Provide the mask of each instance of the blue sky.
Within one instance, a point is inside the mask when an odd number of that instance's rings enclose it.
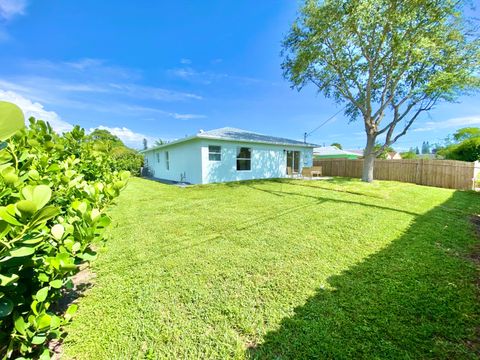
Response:
[[[67,129],[74,123],[88,129],[103,127],[118,135],[130,146],[139,147],[144,136],[152,143],[157,138],[171,140],[195,133],[199,130],[230,126],[272,135],[302,139],[304,131],[310,131],[337,112],[340,107],[311,88],[298,92],[291,89],[281,74],[280,43],[296,15],[298,2],[289,0],[235,1],[124,1],[0,0],[0,99],[13,101],[20,105],[28,115],[34,115],[50,121],[59,131]],[[441,105],[418,121],[414,127],[395,147],[400,150],[421,144],[425,140],[435,143],[462,126],[480,126],[480,95],[460,99],[459,103]],[[318,144],[342,143],[344,148],[359,149],[364,147],[365,137],[361,122],[350,123],[341,113],[307,139]]]

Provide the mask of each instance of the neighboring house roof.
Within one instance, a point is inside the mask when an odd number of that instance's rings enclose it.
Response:
[[[289,146],[296,146],[313,148],[317,145],[284,138],[265,135],[240,129],[227,127],[206,131],[199,131],[196,135],[190,136],[180,139],[158,146],[141,151],[146,152],[153,150],[167,147],[172,145],[177,144],[195,139],[206,139],[230,141],[260,143]]]
[[[348,156],[356,156],[358,157],[363,155],[360,155],[360,154],[348,151],[342,150],[338,148],[335,146],[326,146],[322,147],[315,147],[313,151],[314,155],[321,156],[341,156],[339,155]]]
[[[364,155],[364,150],[362,149],[347,149],[346,151],[351,153],[356,154],[361,157],[365,156]]]
[[[400,153],[395,151],[393,152],[388,152],[387,157],[387,159],[402,159],[402,157]]]

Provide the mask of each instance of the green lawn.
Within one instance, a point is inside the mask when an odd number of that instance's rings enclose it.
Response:
[[[338,179],[331,181],[259,181],[180,188],[140,179],[133,179],[111,211],[113,222],[108,243],[93,266],[95,285],[80,301],[79,312],[70,326],[64,347],[65,358],[87,359],[228,358],[302,359],[311,358],[476,358],[475,328],[480,325],[475,279],[478,274],[469,254],[477,242],[469,216],[480,211],[480,194],[382,181],[371,185],[356,180]]]

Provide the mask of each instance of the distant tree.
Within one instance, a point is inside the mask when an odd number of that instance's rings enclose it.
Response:
[[[107,130],[103,129],[95,129],[94,131],[89,134],[90,141],[91,140],[95,142],[109,142],[115,144],[123,144],[123,142],[115,135],[114,135]]]
[[[402,158],[405,159],[417,159],[418,157],[415,152],[410,150],[411,151],[401,153]]]
[[[124,146],[123,141],[115,135],[111,134],[108,130],[102,129],[96,129],[88,135],[88,139],[93,142],[96,150],[108,152],[114,148],[120,146]]]
[[[341,144],[336,142],[334,143],[332,143],[331,146],[334,146],[341,150],[343,149]]]
[[[143,141],[143,148],[144,150],[148,149],[148,143],[146,138],[144,138]]]
[[[384,147],[379,143],[378,143],[374,145],[374,149],[377,153],[378,152],[377,158],[382,159],[386,159],[388,154],[388,153],[392,152],[396,152],[395,151],[392,146]],[[364,154],[366,151],[366,149],[364,149]],[[382,150],[381,151],[381,152],[378,151]]]
[[[285,78],[298,90],[311,83],[327,97],[332,97],[336,102],[345,104],[345,114],[352,120],[362,117],[366,134],[366,147],[362,181],[372,182],[373,178],[374,159],[406,133],[420,114],[430,111],[439,101],[452,101],[459,96],[479,87],[480,53],[480,43],[474,31],[469,29],[470,23],[464,20],[464,1],[442,0],[431,1],[423,0],[331,0],[325,1],[305,0],[297,18],[283,42],[283,69]],[[374,147],[380,137],[384,138],[380,147]]]
[[[158,139],[156,140],[154,145],[156,146],[160,146],[165,144],[165,143],[162,139]]]
[[[139,175],[140,168],[143,164],[143,156],[136,150],[128,148],[122,141],[120,138],[112,134],[108,130],[102,129],[95,129],[88,137],[89,141],[93,142],[94,148],[96,151],[107,152],[112,155],[117,169],[126,170],[130,171],[134,175]]]
[[[415,154],[417,155],[421,154],[420,153],[418,146],[415,148]]]
[[[424,154],[430,154],[430,145],[428,141],[424,141],[422,145],[422,148],[421,153]]]

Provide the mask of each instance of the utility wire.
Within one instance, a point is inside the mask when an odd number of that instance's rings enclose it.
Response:
[[[344,107],[343,106],[340,110],[326,120],[317,127],[307,133],[306,131],[304,134],[304,141],[306,144],[306,139],[312,134],[333,119],[341,112],[346,108]]]

